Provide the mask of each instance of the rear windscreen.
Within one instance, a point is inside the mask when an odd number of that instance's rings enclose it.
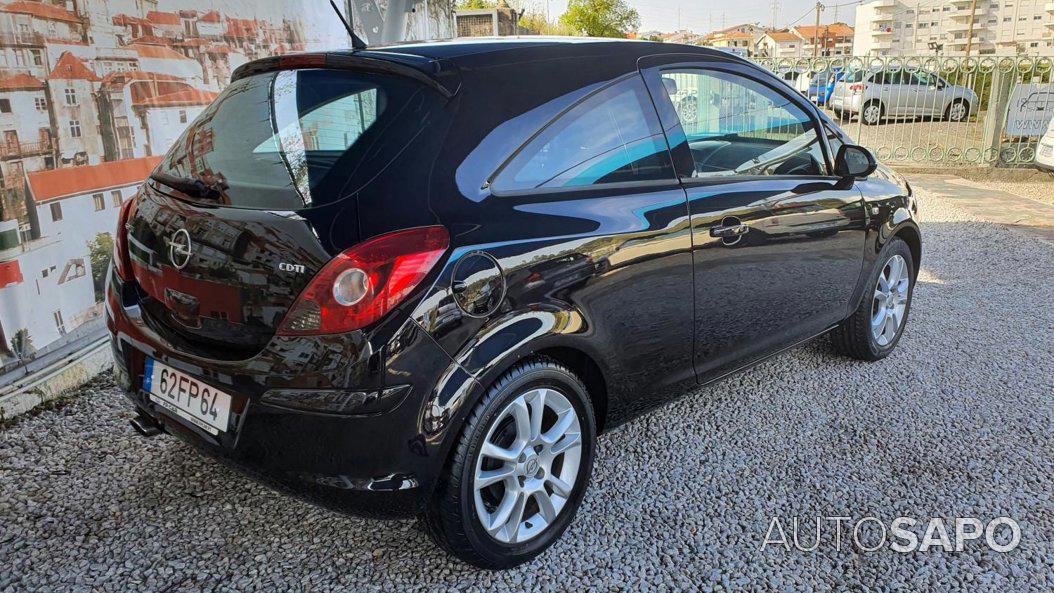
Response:
[[[165,156],[152,178],[181,192],[191,199],[240,207],[275,210],[293,210],[334,201],[350,195],[376,175],[422,131],[427,129],[442,107],[442,98],[428,87],[404,77],[321,69],[270,72],[236,80],[190,125]]]

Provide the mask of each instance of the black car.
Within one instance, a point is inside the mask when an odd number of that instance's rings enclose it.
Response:
[[[541,38],[443,42],[263,59],[238,68],[228,89],[190,125],[121,214],[106,302],[118,378],[138,413],[132,424],[146,435],[169,432],[290,492],[343,511],[385,517],[419,517],[437,542],[467,563],[494,568],[521,564],[549,547],[569,525],[589,483],[597,436],[668,400],[827,332],[837,350],[856,359],[878,361],[896,347],[906,321],[922,248],[910,187],[857,146],[808,101],[765,70],[725,52],[659,43]],[[683,122],[676,106],[694,96],[697,111]]]

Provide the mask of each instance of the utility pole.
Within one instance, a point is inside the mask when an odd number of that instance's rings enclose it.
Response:
[[[774,30],[778,28],[778,20],[780,4],[779,0],[772,0],[771,4],[772,14],[772,29]]]
[[[815,59],[818,54],[818,46],[817,39],[819,31],[820,21],[820,14],[824,7],[821,2],[817,2],[815,6],[815,26],[813,34],[813,58]]]
[[[965,53],[965,57],[969,57],[971,52],[972,46],[975,22],[975,16],[977,1],[975,0],[971,0],[970,14]]]

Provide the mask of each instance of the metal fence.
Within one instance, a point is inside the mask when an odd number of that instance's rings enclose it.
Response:
[[[863,57],[844,56],[828,58],[757,58],[754,62],[768,68],[834,116],[855,141],[873,151],[878,159],[886,163],[928,166],[965,166],[988,165],[1015,167],[1031,166],[1035,159],[1038,142],[1047,129],[1054,111],[1054,60],[1049,57],[1013,56],[945,57],[931,56]]]

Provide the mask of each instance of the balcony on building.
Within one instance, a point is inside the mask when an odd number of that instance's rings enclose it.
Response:
[[[15,158],[20,158],[45,154],[51,151],[52,147],[50,139],[42,139],[37,142],[4,141],[0,140],[0,158],[4,159]]]
[[[38,46],[44,46],[47,40],[43,34],[36,32],[22,32],[0,31],[0,47]]]

